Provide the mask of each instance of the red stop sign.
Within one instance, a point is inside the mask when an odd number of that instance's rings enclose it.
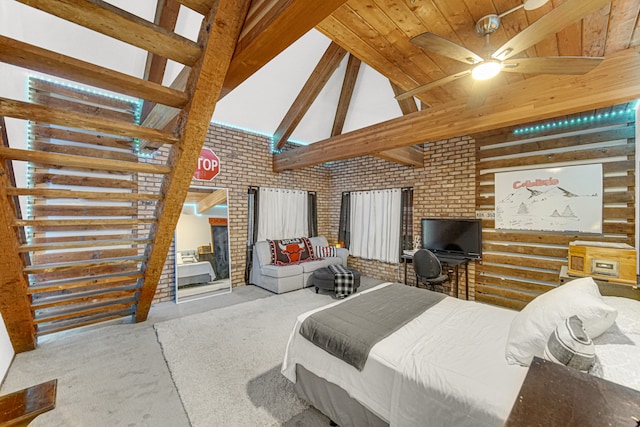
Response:
[[[195,171],[193,177],[197,180],[210,181],[219,174],[220,170],[220,162],[218,157],[211,149],[204,147],[206,148],[202,148]]]

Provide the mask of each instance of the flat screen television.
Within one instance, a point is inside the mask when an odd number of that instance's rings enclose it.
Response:
[[[421,219],[422,233],[422,248],[427,249],[437,254],[465,257],[473,259],[480,259],[482,252],[482,229],[481,220],[477,219],[426,218]]]

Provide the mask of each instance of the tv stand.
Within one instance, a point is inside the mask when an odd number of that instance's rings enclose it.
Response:
[[[464,280],[465,292],[465,299],[469,300],[468,273],[468,263],[473,259],[460,255],[456,255],[448,253],[434,253],[434,254],[443,266],[443,270],[448,269],[448,272],[455,274],[454,286],[455,292],[455,296],[458,297],[460,277],[460,267],[464,267],[465,282]],[[404,284],[407,285],[407,264],[412,263],[414,255],[402,254],[401,259],[404,265]]]

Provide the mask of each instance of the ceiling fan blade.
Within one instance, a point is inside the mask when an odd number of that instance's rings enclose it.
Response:
[[[473,109],[482,106],[486,100],[491,91],[493,79],[489,79],[485,80],[473,80],[470,96],[467,103],[467,109]]]
[[[543,40],[548,36],[556,33],[590,13],[599,9],[611,1],[609,0],[568,0],[543,16],[528,27],[523,30],[494,52],[491,57],[501,60],[505,60],[521,52]]]
[[[422,85],[411,90],[400,94],[394,97],[396,100],[400,101],[411,97],[418,93],[420,93],[451,82],[466,76],[470,74],[471,70],[467,70],[460,73],[454,74],[432,82]]]
[[[502,71],[530,74],[561,74],[576,75],[585,74],[593,69],[604,60],[604,58],[594,57],[551,57],[523,58],[509,59],[503,62],[503,66]]]
[[[472,65],[483,61],[482,57],[481,57],[465,47],[455,43],[447,39],[430,32],[426,32],[412,38],[410,42],[427,51],[437,53],[455,60]]]

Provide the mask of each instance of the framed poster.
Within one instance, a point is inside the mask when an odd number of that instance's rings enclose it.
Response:
[[[602,164],[585,165],[495,173],[495,229],[501,229],[593,233],[602,233],[602,201],[603,193]]]

